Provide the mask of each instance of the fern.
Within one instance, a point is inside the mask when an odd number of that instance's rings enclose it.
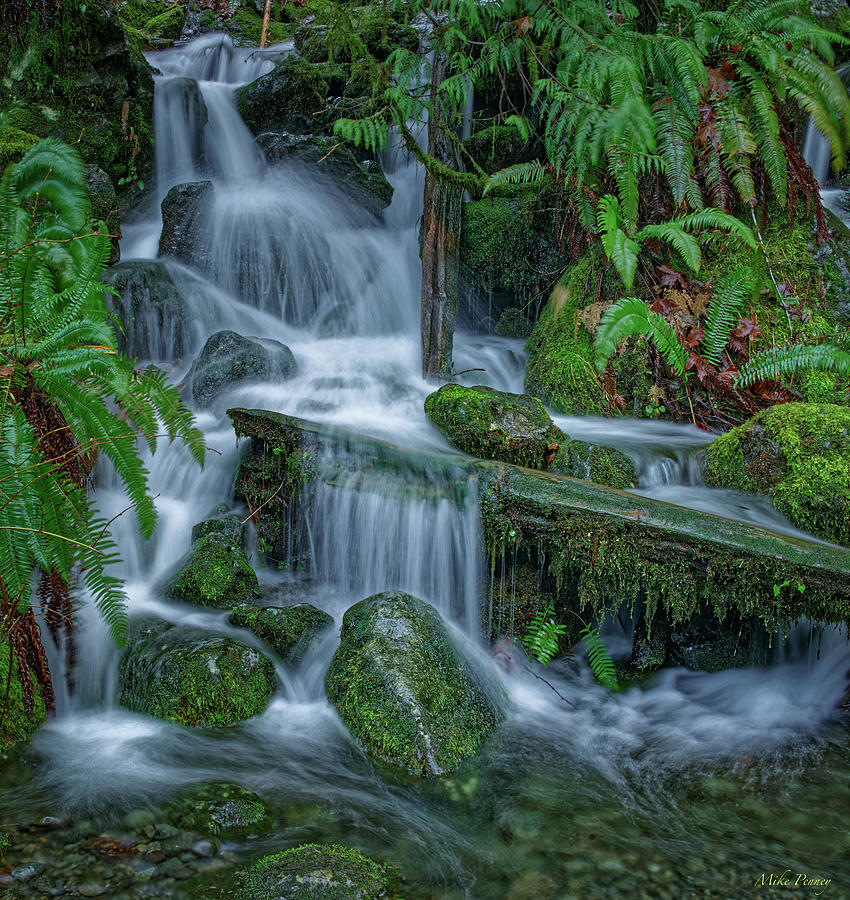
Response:
[[[538,162],[516,164],[495,173],[486,180],[483,191],[484,196],[495,188],[509,185],[539,183],[547,176],[547,168]]]
[[[646,335],[666,358],[678,375],[682,374],[688,361],[688,352],[680,341],[674,328],[659,315],[650,309],[644,301],[637,298],[622,298],[607,308],[600,321],[593,348],[595,364],[599,371],[604,371],[611,356],[620,342],[633,335]]]
[[[617,679],[615,666],[609,652],[600,637],[597,626],[585,625],[580,634],[585,643],[587,658],[594,675],[598,681],[606,687],[614,691],[619,690],[620,685]]]
[[[714,295],[708,309],[708,313],[703,344],[705,358],[715,366],[719,363],[725,351],[731,334],[738,321],[744,302],[752,296],[755,277],[750,269],[736,269],[726,274],[719,282],[714,291]]]
[[[756,382],[769,379],[776,380],[804,369],[835,372],[840,375],[850,375],[850,352],[828,342],[818,344],[797,344],[765,350],[753,357],[740,369],[736,382],[736,387],[747,387]]]
[[[566,633],[565,625],[557,623],[554,618],[554,611],[550,604],[545,610],[540,610],[529,625],[528,631],[521,641],[527,653],[545,666],[555,657],[558,651],[559,638]]]

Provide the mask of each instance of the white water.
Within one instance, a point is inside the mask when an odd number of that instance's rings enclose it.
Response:
[[[232,105],[233,89],[267,70],[268,60],[234,49],[225,38],[205,38],[157,55],[157,202],[177,179],[212,178],[215,192],[204,232],[213,263],[198,272],[173,263],[170,268],[194,314],[185,359],[161,359],[179,383],[207,335],[223,328],[283,341],[294,351],[299,373],[290,381],[241,387],[198,416],[211,452],[202,473],[183,448],[163,446],[149,462],[159,521],[153,540],[142,542],[130,512],[114,523],[131,615],[148,614],[253,638],[226,625],[226,613],[164,601],[160,587],[189,548],[190,528],[228,498],[238,449],[223,410],[230,405],[266,408],[356,429],[410,448],[450,450],[421,410],[429,389],[419,377],[417,229],[422,195],[422,172],[396,146],[383,164],[396,193],[381,222],[354,210],[348,200],[295,167],[266,167]],[[265,714],[219,734],[186,730],[124,711],[115,704],[116,653],[92,609],[84,609],[77,696],[60,699],[60,716],[38,732],[33,744],[44,760],[29,800],[44,796],[68,814],[104,813],[166,798],[180,785],[217,777],[255,789],[332,807],[342,819],[416,846],[440,871],[458,872],[474,840],[461,826],[428,811],[414,794],[389,787],[372,771],[323,696],[323,673],[337,640],[332,635],[294,676],[280,668],[282,687]],[[532,677],[517,672],[506,680],[513,702],[511,718],[528,748],[551,741],[574,761],[624,791],[658,774],[744,753],[768,753],[791,742],[812,741],[842,695],[848,659],[846,640],[832,634],[818,660],[801,651],[770,672],[733,671],[709,675],[666,670],[647,686],[613,696],[594,683],[586,669],[549,675],[571,707]],[[343,472],[334,486],[320,486],[313,505],[312,570],[308,579],[259,570],[265,587],[322,607],[339,619],[348,606],[375,591],[403,587],[432,602],[469,637],[476,635],[482,545],[474,485],[454,497],[450,474],[411,469],[391,479],[360,470],[356,459],[334,457]],[[709,438],[694,429],[621,420],[561,419],[558,423],[573,436],[622,447],[638,459],[645,493],[698,505],[694,492],[714,497],[713,510],[775,528],[777,521],[754,503],[735,511],[731,496],[701,488],[696,452]],[[521,341],[457,336],[455,369],[485,368],[462,379],[520,392],[524,363]],[[155,210],[126,233],[123,256],[154,257],[160,223]],[[104,514],[114,515],[127,505],[115,478],[104,469],[95,499]],[[198,82],[209,120],[187,111],[192,78]],[[294,273],[292,289],[277,288],[271,274],[282,265]],[[502,747],[504,756],[524,750]]]

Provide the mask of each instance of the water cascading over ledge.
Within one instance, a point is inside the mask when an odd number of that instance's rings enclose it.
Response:
[[[354,526],[369,530],[359,539],[393,554],[393,519],[384,510],[371,520],[348,518],[339,511],[352,500],[343,492],[369,493],[380,480],[386,498],[388,490],[404,490],[409,509],[412,498],[436,496],[462,510],[468,524],[454,554],[420,558],[423,574],[440,559],[452,559],[447,584],[398,570],[400,580],[420,578],[418,589],[438,601],[464,571],[464,622],[491,638],[510,630],[517,632],[549,598],[559,608],[598,615],[627,603],[644,606],[648,623],[655,623],[658,610],[672,623],[689,620],[708,608],[721,622],[730,611],[742,620],[757,617],[769,633],[804,618],[830,623],[850,623],[850,549],[775,534],[764,529],[564,476],[491,461],[399,449],[376,439],[262,410],[229,409],[238,436],[252,438],[240,465],[237,487],[253,509],[272,559],[293,561],[312,568],[333,565],[316,559],[315,521],[310,513],[314,503],[322,504],[323,529],[335,514],[342,530],[336,535],[326,531],[320,542],[325,554],[339,553],[343,535],[358,540]],[[479,562],[464,569],[464,556],[474,554]],[[358,566],[340,562],[339,571],[354,572]],[[423,531],[442,530],[434,518]],[[370,571],[390,571],[385,562]],[[459,609],[443,608],[455,620]],[[417,545],[406,551],[416,559]]]

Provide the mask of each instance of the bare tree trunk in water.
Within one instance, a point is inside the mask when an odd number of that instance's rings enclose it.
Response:
[[[421,319],[423,378],[434,381],[451,376],[453,337],[458,306],[459,245],[462,204],[462,188],[426,171],[424,199],[423,242],[422,315]],[[455,144],[447,139],[442,129],[437,88],[445,76],[448,59],[440,53],[434,60],[431,88],[432,109],[437,113],[430,118],[428,130],[428,154],[456,170],[461,170],[461,161]]]

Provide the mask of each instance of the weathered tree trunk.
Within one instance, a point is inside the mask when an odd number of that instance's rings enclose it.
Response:
[[[265,47],[268,33],[271,7],[271,0],[265,0],[263,16],[261,33],[259,45],[260,49]]]
[[[453,338],[458,306],[459,247],[462,203],[462,188],[426,170],[424,201],[422,268],[422,317],[421,322],[423,377],[428,380],[437,380],[451,376]],[[439,53],[434,60],[431,85],[432,115],[428,129],[428,154],[457,171],[462,168],[456,145],[443,133],[438,88],[446,73],[447,58]]]

